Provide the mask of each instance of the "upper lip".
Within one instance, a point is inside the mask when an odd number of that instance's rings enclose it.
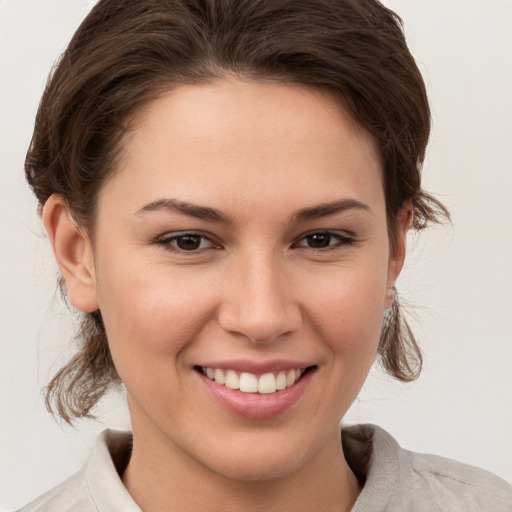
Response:
[[[246,372],[256,374],[261,374],[273,372],[277,372],[282,370],[297,369],[304,369],[315,364],[308,362],[293,360],[279,359],[268,361],[253,361],[240,359],[238,360],[232,360],[214,361],[202,363],[198,365],[207,368],[228,370],[229,369],[241,372]]]

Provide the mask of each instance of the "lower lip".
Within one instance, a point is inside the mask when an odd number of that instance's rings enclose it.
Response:
[[[285,412],[297,403],[303,395],[315,371],[311,369],[304,374],[294,385],[288,388],[268,394],[252,393],[245,393],[238,390],[231,389],[223,385],[219,385],[202,374],[197,372],[201,381],[213,398],[222,406],[233,414],[251,419],[267,419],[275,417]]]

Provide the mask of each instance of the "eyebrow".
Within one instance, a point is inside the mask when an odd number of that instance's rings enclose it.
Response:
[[[230,224],[233,222],[229,217],[219,210],[211,207],[200,206],[195,204],[174,199],[167,199],[159,199],[148,204],[143,207],[136,212],[137,215],[159,210],[168,210],[204,220],[226,224]]]
[[[167,210],[176,212],[196,218],[208,221],[226,224],[233,224],[232,219],[220,210],[211,207],[201,206],[192,203],[169,198],[154,200],[136,211],[136,215],[140,215],[149,212],[161,210]],[[344,199],[304,208],[299,210],[292,215],[291,223],[310,220],[330,216],[348,210],[359,210],[370,211],[369,206],[357,200],[350,198]]]
[[[299,221],[311,220],[329,216],[348,210],[361,210],[370,212],[371,211],[369,206],[355,199],[348,198],[340,200],[321,204],[316,206],[304,208],[294,213],[292,220],[296,222]]]

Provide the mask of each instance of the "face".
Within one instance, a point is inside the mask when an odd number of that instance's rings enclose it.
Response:
[[[119,170],[100,192],[92,268],[94,278],[93,295],[104,319],[112,355],[127,391],[135,439],[146,440],[218,474],[241,479],[255,479],[286,474],[326,457],[339,443],[338,424],[357,395],[375,357],[385,308],[390,304],[389,291],[399,271],[402,259],[389,251],[381,167],[376,147],[370,135],[359,129],[328,94],[300,86],[225,79],[207,85],[179,87],[147,105],[136,117],[134,127],[125,141]]]

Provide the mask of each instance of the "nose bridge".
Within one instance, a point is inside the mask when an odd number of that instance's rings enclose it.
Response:
[[[302,320],[299,306],[293,293],[293,287],[286,270],[286,264],[274,252],[260,250],[238,258],[226,283],[224,299],[219,316],[219,322],[225,330],[242,334],[254,342],[262,342],[271,341],[284,334],[294,331],[300,324]]]

